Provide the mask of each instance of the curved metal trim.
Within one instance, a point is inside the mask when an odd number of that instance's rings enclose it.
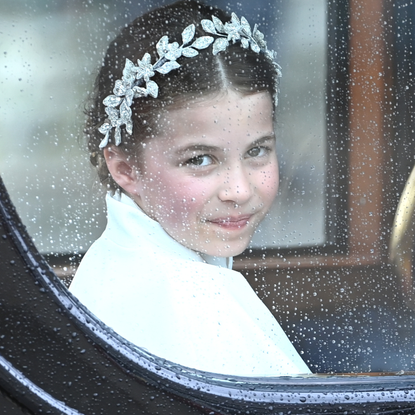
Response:
[[[413,277],[413,252],[415,232],[415,219],[414,215],[415,207],[415,166],[409,177],[399,201],[394,220],[390,242],[389,253],[390,262],[395,265],[397,271],[399,276],[403,298],[408,307],[415,310],[415,293]]]
[[[0,380],[2,384],[1,386],[10,393],[18,390],[19,400],[22,404],[29,403],[30,408],[37,404],[39,410],[50,413],[57,413],[67,415],[80,415],[81,413],[74,409],[69,407],[63,402],[56,399],[41,388],[29,380],[22,372],[18,370],[10,363],[4,357],[0,356]]]

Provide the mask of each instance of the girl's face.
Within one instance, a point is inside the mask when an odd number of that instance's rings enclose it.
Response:
[[[268,92],[245,96],[232,92],[215,99],[191,105],[187,108],[169,111],[161,119],[161,135],[146,141],[139,161],[137,177],[132,195],[137,204],[152,218],[159,222],[169,235],[186,247],[210,255],[226,257],[239,254],[246,249],[255,230],[268,211],[277,193],[279,177],[274,135],[272,103]]]

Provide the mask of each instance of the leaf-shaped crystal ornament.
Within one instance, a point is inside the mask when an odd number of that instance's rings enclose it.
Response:
[[[207,48],[214,40],[214,38],[210,36],[202,36],[194,41],[191,46],[194,48],[201,50]]]
[[[175,61],[168,61],[160,67],[156,69],[159,73],[166,74],[170,72],[170,71],[178,68],[181,66]]]
[[[134,93],[134,98],[146,97],[148,94],[146,88],[143,88],[138,86],[134,86],[132,89]]]
[[[253,51],[257,53],[260,53],[260,48],[257,44],[256,42],[252,41],[250,45],[251,45],[252,52]]]
[[[216,55],[229,47],[230,43],[240,42],[241,46],[246,49],[250,48],[256,53],[263,53],[273,64],[275,71],[276,77],[281,77],[281,69],[276,62],[276,53],[268,49],[263,35],[255,24],[252,30],[247,20],[243,17],[239,20],[236,14],[232,13],[230,22],[223,23],[218,17],[212,15],[212,20],[204,19],[200,23],[204,31],[211,35],[198,37],[193,41],[196,29],[194,24],[187,26],[181,34],[182,42],[181,46],[177,42],[169,43],[168,35],[160,38],[156,45],[156,51],[159,58],[155,64],[151,64],[151,57],[150,53],[145,53],[142,59],[137,59],[137,66],[128,57],[125,62],[122,79],[115,81],[112,95],[108,95],[103,101],[108,118],[97,130],[105,136],[99,145],[100,150],[104,148],[110,143],[111,135],[114,128],[114,143],[118,146],[122,140],[121,126],[125,126],[126,133],[133,134],[132,109],[133,100],[150,95],[153,99],[158,97],[159,89],[158,84],[151,79],[157,72],[164,75],[182,66],[176,60],[182,57],[191,58],[199,54],[198,50],[207,49],[213,42],[212,54]],[[275,96],[275,103],[277,106],[277,90]]]
[[[127,58],[123,72],[123,81],[128,82],[130,82],[134,80],[136,72],[137,69],[132,61]]]
[[[145,80],[144,81],[148,82],[151,77],[155,74],[153,69],[153,65],[151,63],[151,57],[149,53],[145,53],[141,61],[137,59],[138,65],[136,78],[139,79],[141,78]]]
[[[105,110],[107,114],[109,119],[111,122],[113,126],[115,126],[119,118],[119,110],[115,108],[111,107],[107,107]]]
[[[120,107],[120,119],[123,125],[124,124],[125,124],[131,119],[132,111],[126,100],[124,100]]]
[[[266,47],[266,42],[264,39],[264,34],[258,30],[257,25],[255,24],[253,32],[253,38],[258,44],[261,48],[265,50],[265,52],[269,50]]]
[[[182,43],[184,46],[191,42],[195,34],[195,26],[196,25],[192,24],[188,26],[187,26],[182,33]]]
[[[149,81],[146,85],[146,89],[148,94],[154,98],[157,98],[158,94],[158,90],[159,90],[157,83],[153,81]]]
[[[158,42],[156,45],[156,49],[159,57],[160,59],[164,57],[164,56],[167,52],[168,49],[167,48],[169,41],[167,36],[163,36]]]
[[[133,101],[134,95],[134,93],[132,89],[128,89],[125,94],[125,99],[129,107],[130,106],[131,106]]]
[[[229,41],[227,39],[223,38],[218,38],[214,41],[213,48],[213,55],[217,55],[220,52],[226,50],[226,49],[229,45]]]
[[[106,97],[103,102],[105,106],[110,107],[117,107],[123,100],[123,98],[119,96],[111,95],[110,95]]]
[[[191,47],[185,47],[187,48],[183,48],[182,52],[182,56],[189,57],[187,58],[193,57],[199,54],[199,52]]]
[[[251,28],[248,22],[245,18],[246,17],[241,17],[240,24],[241,22],[241,27],[244,33],[249,37],[252,35]]]
[[[100,142],[99,147],[101,149],[105,148],[108,145],[109,141],[109,131],[105,133],[99,129],[98,129],[101,133],[105,134],[105,135],[104,139]]]
[[[220,19],[215,16],[212,16],[212,20],[216,29],[219,33],[223,33],[224,31],[224,27],[223,23]]]
[[[131,119],[127,121],[125,125],[126,125],[126,130],[128,134],[132,135],[133,129],[133,124],[131,118],[129,118]]]
[[[116,96],[121,96],[125,94],[127,87],[126,85],[127,83],[120,80],[117,80],[114,87],[113,92]]]
[[[238,18],[235,13],[232,13],[231,22],[229,22],[225,23],[224,30],[227,33],[228,37],[228,41],[232,41],[234,43],[239,40],[241,39],[241,34],[243,34],[243,29]]]
[[[110,122],[106,122],[98,128],[98,130],[100,133],[105,135],[104,139],[100,142],[99,147],[101,149],[107,146],[109,139],[109,135],[112,128],[113,128],[111,123]]]
[[[115,131],[115,144],[117,147],[120,143],[121,145],[121,131],[119,126],[116,126]]]
[[[170,61],[174,61],[180,57],[181,57],[182,54],[181,51],[182,50],[177,42],[175,42],[173,43],[168,45],[167,48],[167,52],[164,56],[164,58],[168,59]]]
[[[105,123],[101,125],[98,129],[102,134],[107,134],[105,133],[109,132],[112,127],[111,123],[109,122],[105,122]]]
[[[212,21],[205,19],[204,18],[201,22],[202,27],[204,31],[208,33],[217,34],[214,23]]]

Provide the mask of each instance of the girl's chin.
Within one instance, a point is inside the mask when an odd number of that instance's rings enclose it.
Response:
[[[226,258],[227,257],[231,257],[239,255],[243,253],[248,247],[248,243],[246,244],[238,244],[236,247],[231,244],[226,244],[219,246],[214,246],[216,247],[211,246],[207,248],[205,247],[201,247],[203,248],[197,251],[211,256],[222,257]]]
[[[235,235],[227,240],[225,238],[230,236],[227,231],[227,235],[217,233],[208,235],[202,240],[199,238],[188,238],[181,236],[176,238],[174,234],[170,234],[177,242],[189,249],[207,255],[219,257],[231,257],[239,255],[247,249],[251,240],[252,232],[247,233],[245,229],[245,234],[238,237]]]

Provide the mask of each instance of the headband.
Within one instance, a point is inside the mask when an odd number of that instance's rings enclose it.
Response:
[[[176,60],[182,57],[191,58],[198,55],[200,50],[206,49],[213,43],[212,50],[213,56],[225,50],[230,44],[240,42],[241,46],[246,49],[250,48],[257,53],[263,53],[268,60],[272,63],[275,70],[276,77],[281,77],[280,67],[276,62],[276,53],[268,49],[263,35],[257,28],[257,23],[252,30],[247,20],[243,17],[239,20],[236,14],[232,13],[230,22],[223,24],[221,20],[212,15],[212,20],[202,19],[201,24],[204,31],[214,36],[202,36],[193,40],[195,33],[195,25],[191,24],[184,29],[181,35],[182,39],[181,46],[177,42],[169,43],[168,37],[164,36],[157,42],[156,49],[159,59],[152,65],[150,53],[145,53],[142,59],[137,61],[137,65],[127,58],[121,80],[116,80],[112,95],[107,96],[103,101],[108,118],[98,129],[104,136],[99,146],[101,150],[108,145],[112,130],[115,129],[114,138],[116,147],[121,143],[121,127],[125,125],[126,132],[131,135],[133,131],[132,114],[131,106],[134,99],[150,96],[157,98],[159,88],[156,82],[150,79],[157,73],[166,74],[182,66]]]

